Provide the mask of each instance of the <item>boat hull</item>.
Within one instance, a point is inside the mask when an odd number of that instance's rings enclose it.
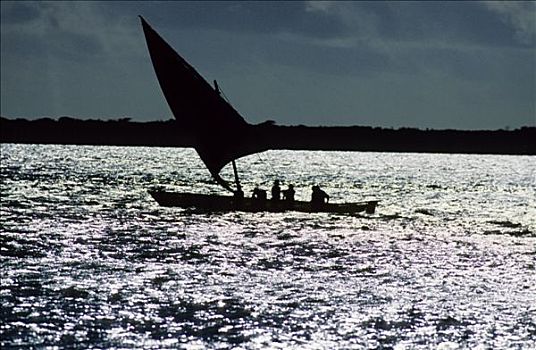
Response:
[[[216,212],[241,211],[248,212],[275,212],[292,211],[305,212],[352,213],[365,212],[373,215],[378,201],[373,201],[354,203],[327,203],[314,205],[311,202],[299,201],[290,202],[284,201],[260,200],[251,198],[238,198],[230,196],[212,195],[188,193],[181,193],[151,190],[149,193],[161,206],[170,207],[192,208],[198,210]]]

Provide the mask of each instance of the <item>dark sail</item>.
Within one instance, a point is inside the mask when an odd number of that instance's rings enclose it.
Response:
[[[193,136],[195,149],[214,178],[227,189],[232,190],[219,174],[220,170],[229,162],[243,156],[263,151],[268,149],[255,141],[255,133],[256,127],[247,123],[231,105],[225,101],[213,87],[165,41],[150,26],[144,19],[140,16],[151,59],[160,85],[168,104],[180,127],[185,129]]]

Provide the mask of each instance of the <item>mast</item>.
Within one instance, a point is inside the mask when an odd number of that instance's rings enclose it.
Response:
[[[240,183],[235,160],[233,158],[232,163],[235,181],[237,189],[237,192],[241,192],[241,185]],[[214,89],[218,95],[221,95],[221,91],[217,82],[217,80],[214,80]]]
[[[235,181],[237,187],[237,191],[240,192],[242,191],[241,186],[239,179],[236,165],[235,160],[232,160],[232,164],[234,173]]]

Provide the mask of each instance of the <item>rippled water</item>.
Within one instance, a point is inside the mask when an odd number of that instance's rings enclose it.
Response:
[[[310,184],[320,183],[334,201],[377,199],[381,201],[375,215],[347,215],[288,213],[197,213],[190,210],[159,207],[146,192],[149,187],[161,185],[179,191],[221,193],[192,149],[1,144],[1,347],[124,348],[231,348],[360,349],[379,348],[411,349],[500,348],[531,349],[536,347],[536,157],[514,156],[272,151],[238,160],[245,189],[250,192],[257,183],[267,187],[277,177],[295,183],[298,198],[308,199]],[[225,168],[224,176],[232,179],[231,169]]]

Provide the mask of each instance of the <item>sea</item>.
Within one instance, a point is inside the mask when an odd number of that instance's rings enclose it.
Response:
[[[201,212],[191,209],[160,207],[147,192],[156,187],[181,192],[225,194],[215,183],[193,149],[177,148],[1,144],[1,220],[0,224],[1,302],[0,348],[5,349],[396,349],[536,349],[536,156],[305,151],[274,150],[238,159],[237,166],[247,196],[256,185],[269,189],[275,179],[295,186],[297,199],[310,200],[311,186],[317,184],[330,195],[330,202],[379,200],[375,214]],[[232,167],[225,166],[222,177],[233,180]]]

